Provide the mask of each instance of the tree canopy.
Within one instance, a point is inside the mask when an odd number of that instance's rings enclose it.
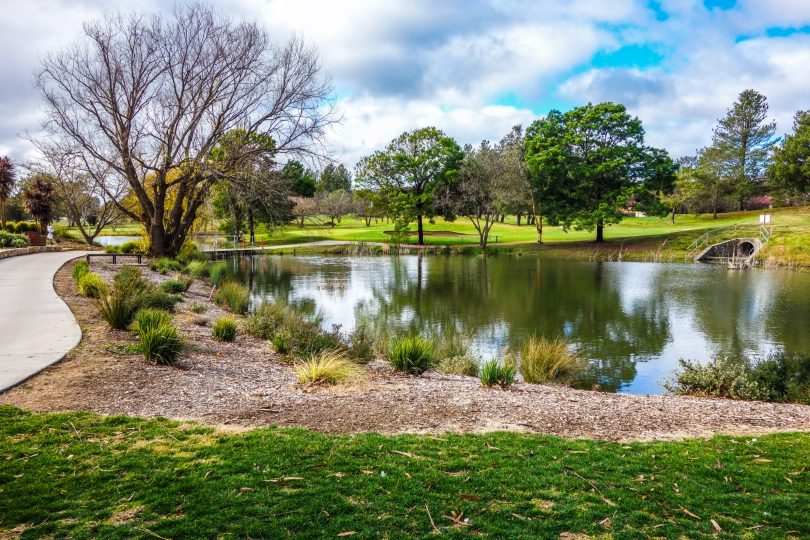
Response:
[[[644,145],[644,131],[640,120],[629,115],[623,105],[608,102],[577,107],[565,113],[554,111],[529,126],[526,136],[526,160],[542,204],[543,213],[550,223],[579,229],[596,230],[596,242],[604,241],[603,226],[621,221],[629,204],[635,202],[644,204],[654,199],[654,194],[671,192],[677,167],[664,150]]]
[[[365,157],[358,163],[355,175],[359,185],[379,192],[385,202],[389,214],[401,222],[417,221],[418,243],[424,245],[423,218],[436,216],[434,195],[438,187],[455,181],[464,154],[456,141],[435,127],[424,127],[410,132],[406,132],[390,142],[385,149]]]
[[[775,150],[772,163],[769,169],[770,180],[775,186],[801,194],[807,194],[810,190],[810,111],[798,111],[795,115],[792,134],[785,137],[781,145]]]
[[[316,192],[316,180],[314,174],[304,167],[302,163],[296,160],[291,160],[286,163],[282,169],[281,174],[285,182],[294,194],[301,197],[313,197]]]
[[[12,196],[16,180],[16,173],[15,168],[11,160],[8,156],[0,156],[0,228],[5,229],[5,207],[6,203]]]
[[[329,163],[324,168],[320,174],[316,190],[320,193],[330,193],[334,191],[341,190],[348,192],[352,190],[352,179],[351,172],[341,163],[336,165],[333,163]]]

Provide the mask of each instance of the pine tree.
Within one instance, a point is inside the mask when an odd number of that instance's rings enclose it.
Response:
[[[728,175],[727,181],[733,188],[733,194],[742,208],[747,199],[751,197],[762,183],[769,161],[769,151],[776,142],[776,123],[768,120],[768,106],[766,97],[752,89],[747,89],[742,92],[723,118],[719,122],[714,131],[713,146],[722,157]]]

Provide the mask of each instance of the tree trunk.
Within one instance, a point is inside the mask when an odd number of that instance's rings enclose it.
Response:
[[[1,227],[4,231],[5,229],[5,202],[4,200],[0,200],[0,229]]]
[[[250,241],[251,245],[255,243],[255,236],[254,217],[252,208],[248,208],[248,222]]]
[[[535,214],[532,218],[536,226],[537,236],[537,244],[542,244],[543,226],[543,221],[542,216],[536,216]]]
[[[519,213],[517,214],[516,215],[517,221],[517,225],[520,226],[521,224],[521,217],[522,217],[520,213]]]
[[[418,245],[424,245],[423,218],[421,214],[417,216],[418,236]]]
[[[673,206],[671,213],[671,222],[674,226],[675,222],[675,209]]]
[[[596,231],[596,242],[599,243],[604,242],[604,224],[602,218],[599,218],[597,222]]]

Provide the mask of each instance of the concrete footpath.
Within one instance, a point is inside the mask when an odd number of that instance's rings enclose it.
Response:
[[[63,358],[65,354],[78,344],[81,338],[81,330],[68,306],[59,298],[53,287],[53,279],[56,272],[64,263],[87,253],[82,251],[66,251],[18,256],[0,260],[0,392],[17,384]]]

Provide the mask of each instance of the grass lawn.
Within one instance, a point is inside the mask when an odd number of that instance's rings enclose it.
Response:
[[[301,430],[266,428],[239,434],[220,433],[198,424],[85,414],[37,414],[6,406],[0,408],[0,536],[94,538],[284,537],[363,538],[447,537],[554,538],[564,533],[621,538],[661,537],[716,538],[810,537],[810,469],[810,434],[780,434],[751,438],[716,437],[709,440],[621,444],[508,433],[439,436],[324,435]]]

